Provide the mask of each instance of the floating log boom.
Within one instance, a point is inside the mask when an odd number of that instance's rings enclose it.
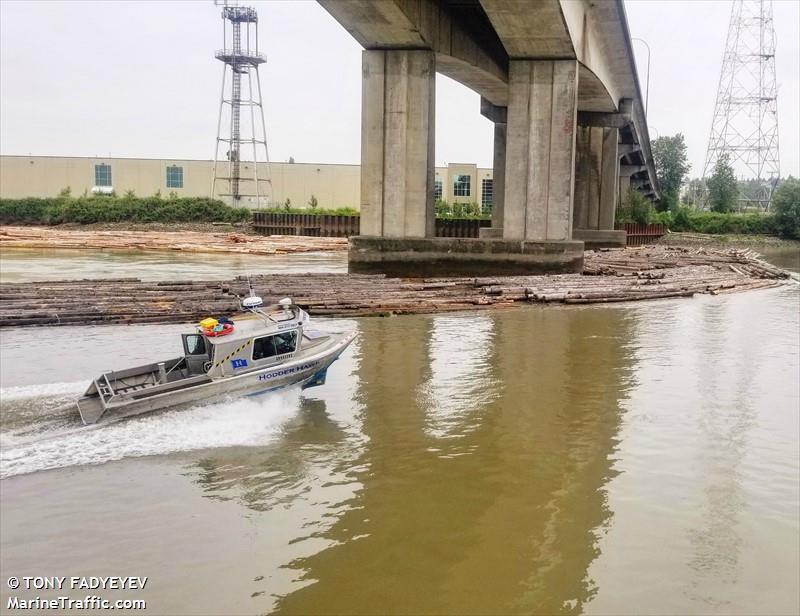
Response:
[[[786,283],[790,275],[760,260],[755,253],[747,250],[692,249],[664,246],[651,246],[586,253],[584,274],[474,278],[399,279],[373,275],[319,273],[251,276],[252,285],[265,298],[293,297],[294,302],[313,315],[352,316],[400,314],[482,309],[539,303],[588,304],[691,296],[695,294],[720,294],[775,287]],[[0,325],[5,326],[56,325],[103,323],[159,323],[191,321],[209,315],[230,315],[239,311],[239,298],[248,294],[248,284],[244,276],[222,281],[143,281],[134,278],[17,283],[0,284]]]

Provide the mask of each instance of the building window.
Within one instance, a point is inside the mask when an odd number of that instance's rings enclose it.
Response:
[[[483,214],[487,214],[491,213],[493,201],[493,179],[487,178],[482,179],[481,190],[481,206]]]
[[[112,177],[111,166],[106,164],[95,165],[95,186],[108,187],[112,187]]]
[[[457,197],[459,196],[468,197],[471,195],[470,184],[471,179],[469,175],[456,175],[454,181],[454,190],[453,194]]]
[[[434,181],[434,201],[442,201],[443,184],[441,178],[436,178]]]
[[[168,166],[166,169],[166,188],[183,188],[183,168],[178,166]]]

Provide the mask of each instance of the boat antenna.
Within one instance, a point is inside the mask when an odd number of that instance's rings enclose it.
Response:
[[[263,319],[273,321],[273,319],[260,308],[263,306],[263,301],[261,297],[256,295],[253,288],[250,274],[247,268],[245,268],[248,286],[248,295],[240,302],[243,308],[259,316]]]
[[[250,274],[246,267],[246,274],[248,285],[248,297],[252,297],[256,295],[255,294],[252,285]]]

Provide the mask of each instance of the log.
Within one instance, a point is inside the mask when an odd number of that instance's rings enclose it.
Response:
[[[0,230],[0,248],[57,248],[137,250],[168,250],[203,253],[232,253],[265,255],[328,251],[347,251],[347,238],[248,235],[241,233],[215,233],[184,231],[177,232],[161,231],[106,231],[79,229],[66,229],[55,227],[25,227],[3,226]]]
[[[755,253],[731,250],[695,250],[671,247],[647,247],[634,250],[616,249],[586,253],[586,273],[574,274],[480,278],[435,278],[416,280],[389,278],[382,275],[309,273],[299,274],[251,275],[250,280],[257,292],[269,301],[288,296],[313,315],[358,316],[492,309],[531,303],[589,304],[691,296],[696,293],[720,294],[775,287],[786,283],[789,274],[761,261]],[[0,326],[60,325],[98,323],[152,323],[185,322],[209,316],[232,315],[239,311],[239,299],[248,293],[248,280],[241,276],[227,280],[193,281],[144,281],[133,278],[0,284]]]

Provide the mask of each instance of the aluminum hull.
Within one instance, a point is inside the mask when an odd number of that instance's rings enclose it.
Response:
[[[202,376],[179,384],[179,388],[159,393],[146,390],[133,392],[127,395],[116,396],[104,403],[98,394],[88,394],[77,400],[77,408],[85,425],[104,422],[204,401],[211,401],[233,395],[254,395],[295,385],[311,386],[324,381],[325,372],[355,338],[355,332],[331,337],[330,342],[312,347],[304,352],[300,350],[292,358],[273,365],[233,375],[214,378]]]

